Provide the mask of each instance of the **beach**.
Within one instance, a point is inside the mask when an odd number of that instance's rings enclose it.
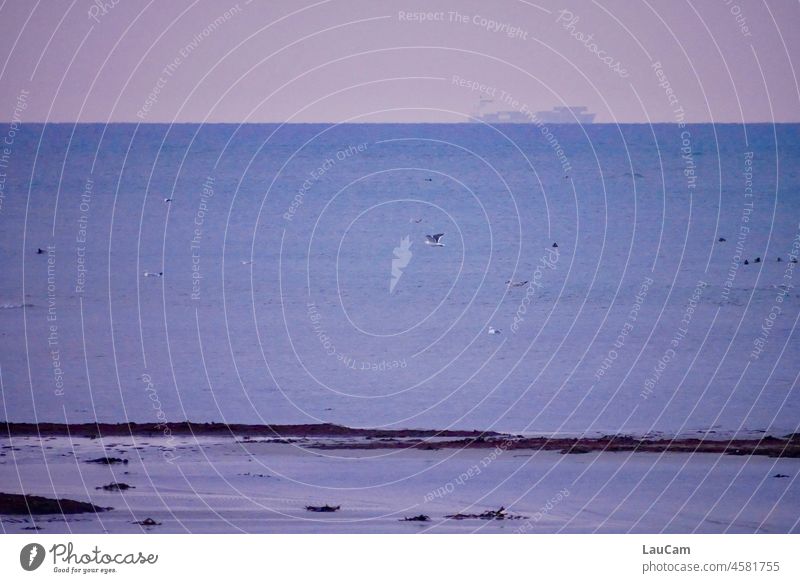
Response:
[[[743,443],[668,440],[676,451],[611,451],[608,442],[594,439],[573,441],[574,454],[565,452],[561,438],[552,440],[553,449],[533,447],[529,439],[497,434],[438,435],[434,432],[405,431],[394,435],[362,430],[299,427],[276,434],[275,428],[249,427],[246,435],[200,424],[166,437],[154,427],[118,425],[106,435],[87,434],[86,427],[42,427],[41,437],[30,427],[13,427],[13,436],[0,438],[0,492],[22,492],[55,498],[90,502],[104,511],[62,515],[1,515],[2,532],[79,533],[83,532],[318,533],[626,533],[783,533],[798,532],[797,508],[800,498],[797,476],[800,466],[796,442],[783,439],[783,455],[734,455]],[[340,507],[333,512],[311,512],[309,508]],[[128,489],[102,489],[110,484],[127,485]],[[721,453],[722,443],[728,445],[728,454]],[[429,520],[404,520],[422,515]]]

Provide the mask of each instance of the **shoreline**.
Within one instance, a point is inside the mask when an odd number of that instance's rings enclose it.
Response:
[[[687,437],[665,438],[636,437],[628,435],[605,435],[597,437],[573,437],[527,436],[490,431],[466,430],[401,429],[395,430],[354,428],[328,423],[318,424],[270,425],[246,424],[200,423],[186,421],[166,424],[148,423],[85,423],[77,424],[0,422],[0,437],[65,437],[90,439],[131,436],[156,437],[193,436],[197,437],[228,436],[243,444],[264,443],[293,443],[308,449],[339,450],[419,449],[426,450],[451,449],[483,449],[557,451],[564,454],[580,454],[594,452],[689,453],[714,453],[722,455],[761,455],[774,458],[800,458],[800,433],[781,436],[765,435],[759,438],[720,438],[716,439]]]
[[[554,439],[503,435],[462,437],[438,436],[427,430],[400,430],[401,436],[374,438],[376,431],[335,426],[289,426],[296,436],[275,437],[276,426],[245,426],[252,431],[237,435],[230,432],[243,426],[199,425],[206,430],[166,437],[153,425],[112,424],[117,435],[73,432],[95,426],[5,424],[12,434],[0,440],[0,528],[3,532],[88,533],[242,533],[486,533],[627,532],[631,531],[773,533],[796,532],[800,492],[800,461],[797,438],[734,441],[666,440],[642,442],[631,438]],[[674,452],[667,456],[647,453],[657,451]],[[180,430],[198,429],[191,424],[180,426]]]

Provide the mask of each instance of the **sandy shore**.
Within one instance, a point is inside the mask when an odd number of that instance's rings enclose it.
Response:
[[[474,432],[390,431],[323,426],[229,426],[198,424],[171,424],[171,434],[154,425],[45,425],[7,424],[0,440],[0,492],[78,501],[108,510],[70,515],[0,514],[2,531],[83,532],[632,532],[799,532],[800,470],[796,440],[777,437],[733,441],[700,439],[568,438],[525,437]],[[402,520],[422,516],[429,520]]]

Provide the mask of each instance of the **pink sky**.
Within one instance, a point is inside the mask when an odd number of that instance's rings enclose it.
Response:
[[[494,95],[493,108],[540,110],[563,104],[588,106],[601,122],[672,122],[681,107],[688,122],[800,122],[800,95],[795,64],[800,53],[800,5],[797,1],[711,0],[688,2],[680,0],[529,2],[520,0],[480,1],[287,0],[185,1],[104,0],[79,0],[41,2],[5,1],[0,8],[0,120],[17,116],[24,122],[236,122],[323,121],[441,122],[462,121],[474,111],[482,94]],[[423,22],[409,15],[428,12]],[[17,106],[22,94],[26,108]]]

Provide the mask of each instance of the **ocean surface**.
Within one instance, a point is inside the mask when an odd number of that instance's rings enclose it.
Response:
[[[56,124],[3,129],[6,150],[0,150],[0,376],[2,383],[0,418],[15,421],[219,421],[253,423],[334,423],[365,427],[475,428],[527,433],[720,434],[797,432],[800,419],[799,271],[790,259],[800,251],[800,125],[610,125],[538,127],[534,125],[132,125]],[[443,233],[443,247],[425,245],[425,235]]]

